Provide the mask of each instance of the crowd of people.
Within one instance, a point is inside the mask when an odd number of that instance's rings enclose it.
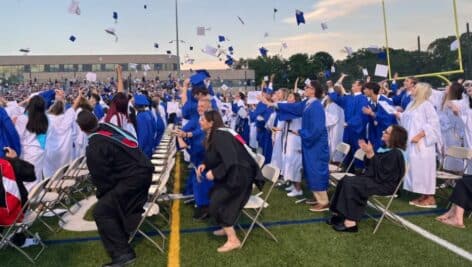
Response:
[[[227,252],[241,246],[233,227],[252,189],[253,182],[259,184],[261,175],[254,156],[256,151],[264,156],[266,164],[271,164],[280,169],[282,184],[286,185],[287,197],[298,197],[304,195],[303,188],[312,193],[310,212],[332,211],[333,216],[329,221],[337,231],[355,232],[369,196],[375,194],[390,195],[404,175],[403,189],[418,195],[408,203],[421,208],[436,208],[436,173],[438,161],[446,170],[466,175],[454,193],[455,205],[451,211],[437,220],[456,227],[464,227],[462,219],[458,219],[465,209],[470,209],[472,163],[445,157],[445,151],[450,147],[457,146],[472,149],[472,81],[457,81],[447,86],[445,90],[438,90],[412,76],[400,83],[396,75],[391,83],[385,81],[355,80],[348,91],[344,86],[344,73],[337,82],[327,81],[325,85],[316,80],[305,80],[303,89],[298,88],[298,78],[294,88],[273,88],[274,76],[262,83],[256,104],[248,102],[247,92],[216,93],[212,86],[210,73],[205,70],[198,70],[182,83],[174,81],[144,80],[126,91],[121,68],[117,66],[117,79],[102,83],[71,82],[67,84],[19,84],[4,94],[0,100],[0,147],[11,149],[23,160],[34,166],[35,179],[25,180],[25,189],[29,190],[40,181],[52,175],[57,169],[87,152],[88,161],[97,172],[91,171],[92,179],[105,191],[113,190],[105,184],[110,183],[106,167],[110,162],[109,153],[118,149],[100,148],[99,138],[93,133],[102,128],[136,144],[145,158],[133,152],[142,169],[143,185],[148,183],[147,164],[160,140],[168,123],[182,125],[174,131],[178,146],[191,166],[183,194],[194,196],[196,206],[194,218],[202,220],[212,216],[222,228],[213,234],[227,236],[228,240],[218,251]],[[345,170],[357,176],[341,179],[331,200],[328,195],[329,163],[339,163]],[[99,228],[111,258],[117,258],[112,244],[119,230]],[[118,199],[112,198],[103,202],[95,213],[97,221],[111,222],[106,210]],[[342,141],[350,146],[350,151],[345,157],[335,150]],[[366,155],[364,160],[355,159],[354,154],[360,148]],[[132,203],[135,211],[145,202],[141,199]],[[126,246],[123,253],[134,255]],[[306,187],[302,186],[302,179],[306,180]],[[0,157],[6,157],[3,148]]]

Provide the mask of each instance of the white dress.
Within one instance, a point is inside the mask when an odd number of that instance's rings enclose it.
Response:
[[[336,146],[342,142],[343,138],[344,126],[345,122],[344,111],[340,106],[335,103],[329,103],[326,107],[325,111],[326,117],[326,125],[328,132],[328,138],[330,153],[330,159],[333,161],[338,162],[342,160],[342,155],[336,154],[335,156]]]
[[[128,120],[123,114],[119,113],[116,114],[118,115],[113,115],[110,119],[110,123],[115,125],[119,127],[118,120],[119,119],[121,123],[121,128],[127,131],[133,135],[134,137],[138,136],[136,135],[136,131],[132,123],[128,121]]]
[[[39,182],[43,179],[43,173],[45,157],[45,149],[42,148],[40,143],[37,138],[37,135],[27,130],[26,127],[29,118],[25,115],[21,115],[17,117],[15,127],[19,135],[20,140],[21,144],[21,150],[22,152],[20,158],[34,165],[36,178],[35,182],[24,182],[25,186],[28,191],[31,189]],[[47,145],[47,138],[46,143]]]
[[[293,130],[291,131],[298,132],[301,128],[302,122],[302,118],[297,118],[285,123],[284,128],[282,140],[283,145],[282,150],[284,156],[283,159],[283,176],[286,181],[299,182],[301,181],[302,157],[301,139],[300,136],[289,132],[288,130]]]
[[[76,113],[73,108],[69,108],[64,114],[56,115],[48,114],[49,124],[46,147],[45,151],[44,176],[46,177],[50,177],[61,167],[69,163],[73,158],[74,151],[73,148],[73,126],[75,123]]]
[[[405,112],[401,114],[400,123],[408,132],[407,152],[409,161],[409,169],[404,181],[404,189],[413,192],[428,195],[434,195],[436,186],[436,145],[441,139],[439,120],[438,116],[431,102],[426,101],[419,106],[413,109],[411,108],[413,101],[409,104]],[[421,131],[425,131],[425,137],[415,144],[410,141]]]
[[[461,123],[463,123],[464,131],[464,146],[468,148],[468,149],[472,149],[472,108],[470,108],[468,96],[462,101],[461,102],[460,114]],[[472,174],[472,160],[468,160],[467,167],[466,171],[464,172],[467,174]]]

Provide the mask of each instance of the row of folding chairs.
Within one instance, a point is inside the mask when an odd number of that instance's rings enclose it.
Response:
[[[154,216],[159,216],[168,224],[170,219],[163,214],[163,208],[166,202],[157,202],[160,200],[167,194],[167,185],[169,184],[172,170],[175,165],[175,159],[176,149],[175,138],[172,138],[171,133],[174,125],[168,125],[159,145],[155,150],[152,156],[151,162],[154,166],[154,170],[152,178],[152,183],[148,192],[148,200],[145,204],[141,219],[137,227],[130,236],[129,243],[131,243],[136,237],[138,233],[142,236],[158,249],[160,252],[164,252],[166,237],[158,226],[150,220]],[[155,240],[144,230],[144,226],[149,226],[156,232],[160,238],[160,242]]]
[[[15,233],[24,233],[34,236],[30,229],[34,223],[38,221],[45,225],[49,230],[53,232],[57,231],[42,218],[47,212],[58,218],[59,221],[63,223],[61,216],[54,209],[59,206],[70,211],[70,209],[66,202],[69,200],[73,200],[78,203],[72,196],[74,189],[78,187],[88,174],[88,170],[84,169],[85,161],[85,157],[79,157],[70,163],[58,169],[52,176],[41,181],[34,186],[29,192],[28,199],[12,225],[1,225],[5,230],[0,236],[1,239],[0,244],[6,244],[16,249],[30,261],[34,263],[42,253],[46,247],[42,240],[38,237],[38,241],[41,248],[35,255],[28,254],[25,250],[11,242],[10,239]],[[2,246],[5,248],[8,246]]]

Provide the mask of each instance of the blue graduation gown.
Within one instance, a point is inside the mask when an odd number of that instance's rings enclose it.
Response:
[[[15,150],[18,155],[22,154],[21,153],[21,145],[20,141],[19,136],[10,118],[3,107],[0,107],[0,158],[5,157],[3,149],[5,147],[10,147]]]
[[[328,135],[326,127],[326,121],[324,109],[320,101],[316,99],[307,105],[307,101],[295,103],[288,103],[278,104],[278,114],[280,120],[290,120],[298,117],[302,117],[302,126],[299,132],[302,143],[302,155],[304,176],[307,180],[308,186],[311,191],[326,191],[328,187],[329,171],[329,156]]]
[[[254,111],[250,113],[250,117],[253,122],[254,120],[256,125],[257,131],[257,136],[256,136],[258,143],[259,147],[262,148],[263,154],[265,158],[265,164],[271,163],[272,153],[272,141],[271,134],[272,134],[270,130],[266,129],[265,125],[271,114],[273,110],[269,108],[263,102],[259,102],[256,107]],[[257,116],[262,116],[264,120],[257,120]]]
[[[159,145],[160,142],[162,137],[165,130],[165,124],[162,118],[159,113],[155,114],[157,115],[155,119],[156,119],[156,128],[155,143],[155,147]]]
[[[147,111],[138,112],[136,119],[137,123],[137,130],[136,128],[138,143],[140,148],[150,159],[154,150],[155,138],[157,126],[151,111],[145,110]]]
[[[248,143],[249,145],[250,135],[249,118],[243,118],[238,115],[236,124],[236,128],[235,131],[243,138],[247,145]],[[243,107],[236,104],[232,104],[232,109],[233,113],[238,114],[239,110]]]
[[[375,113],[375,118],[369,116],[368,136],[370,141],[374,147],[374,151],[377,151],[382,145],[381,138],[383,134],[383,131],[387,129],[391,125],[396,124],[396,119],[394,115],[386,112],[383,107],[379,104],[375,104],[372,102],[368,104]],[[378,101],[384,101],[393,106],[393,102],[385,96],[379,95]]]
[[[105,114],[104,113],[103,109],[101,105],[97,103],[94,108],[93,112],[95,116],[96,116],[98,120],[101,120]]]
[[[358,140],[366,138],[366,127],[369,119],[368,116],[363,113],[362,108],[369,106],[368,99],[363,94],[355,95],[347,95],[341,96],[335,92],[329,94],[330,99],[337,104],[344,110],[345,120],[347,125],[344,129],[343,138],[343,142],[344,142],[350,145],[351,149],[344,161],[348,165],[352,159],[355,152],[359,147],[358,144]],[[363,163],[359,161],[356,161],[355,166],[358,168],[363,168]]]
[[[38,95],[42,97],[46,103],[46,107],[48,108],[54,103],[55,97],[55,91],[54,89],[50,89],[39,93]]]
[[[411,95],[406,92],[408,91],[404,90],[398,95],[397,94],[397,90],[392,90],[395,94],[392,98],[393,104],[393,105],[402,107],[403,110],[406,110],[406,108],[411,100]]]

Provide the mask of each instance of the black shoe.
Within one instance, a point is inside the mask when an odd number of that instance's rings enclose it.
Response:
[[[332,227],[335,231],[341,232],[345,232],[354,233],[358,232],[358,228],[357,225],[350,227],[346,227],[343,222],[343,224],[333,224]]]
[[[193,218],[196,220],[204,220],[208,218],[209,218],[208,207],[204,206],[205,207],[197,207],[195,210],[195,214],[194,212]]]
[[[132,253],[130,253],[119,256],[112,260],[112,262],[105,264],[101,267],[122,267],[129,264],[133,263],[136,259],[136,256],[134,252]]]
[[[327,218],[326,222],[328,225],[332,225],[343,224],[345,219],[344,218],[344,217],[338,215],[335,215],[331,216],[328,220]]]

